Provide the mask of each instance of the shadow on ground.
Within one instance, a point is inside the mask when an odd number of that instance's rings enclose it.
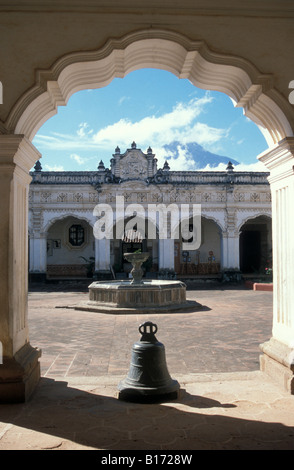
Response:
[[[183,390],[177,400],[169,403],[153,404],[135,404],[119,400],[113,395],[101,394],[101,388],[86,391],[69,386],[67,382],[58,381],[48,378],[42,378],[33,398],[26,404],[8,405],[0,405],[1,422],[10,424],[1,432],[0,449],[4,450],[33,449],[53,449],[68,450],[72,449],[129,450],[175,450],[264,449],[294,449],[294,427],[288,427],[279,423],[263,422],[225,415],[237,411],[238,405],[230,403],[222,403],[213,399],[192,395]]]

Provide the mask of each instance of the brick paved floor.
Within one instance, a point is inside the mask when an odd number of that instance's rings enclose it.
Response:
[[[250,371],[259,370],[259,344],[271,338],[272,318],[272,293],[233,288],[200,290],[187,290],[187,298],[195,300],[204,307],[201,311],[185,313],[137,315],[109,315],[75,310],[68,307],[88,298],[88,292],[69,291],[67,287],[64,291],[58,290],[49,292],[32,290],[29,294],[29,328],[31,344],[42,349],[41,366],[42,375],[49,377],[55,376],[62,377],[122,375],[128,372],[132,345],[141,338],[138,329],[139,325],[146,320],[150,320],[158,325],[157,339],[165,345],[168,369],[173,377],[178,374]]]
[[[166,315],[106,315],[79,311],[63,307],[75,304],[88,294],[62,290],[62,286],[58,286],[57,292],[29,292],[30,342],[43,350],[41,362],[43,376],[31,400],[24,404],[0,405],[0,450],[87,450],[98,449],[106,452],[140,450],[147,454],[152,450],[162,453],[166,450],[231,450],[290,450],[294,449],[294,399],[278,384],[259,370],[259,344],[271,337],[272,309],[272,293],[238,289],[188,290],[188,297],[203,304],[203,311]],[[127,403],[117,399],[117,386],[120,379],[125,377],[128,368],[132,344],[139,339],[138,327],[146,318],[156,322],[159,328],[157,338],[165,344],[170,373],[181,385],[179,397],[172,401],[154,404]],[[94,454],[94,464],[99,464],[98,455]]]

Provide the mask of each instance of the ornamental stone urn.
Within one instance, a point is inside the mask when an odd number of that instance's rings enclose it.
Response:
[[[133,279],[131,283],[134,284],[139,284],[143,282],[142,280],[143,274],[142,264],[149,258],[149,253],[147,252],[142,252],[144,253],[137,252],[139,253],[125,253],[124,256],[125,259],[132,264],[133,268],[132,268],[131,272]]]

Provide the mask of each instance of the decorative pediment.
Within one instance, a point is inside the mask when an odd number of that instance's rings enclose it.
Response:
[[[136,179],[141,180],[145,180],[148,176],[148,166],[147,159],[141,151],[136,149],[137,150],[130,150],[121,158],[120,163],[120,176],[122,180]]]
[[[153,176],[157,172],[155,155],[152,153],[152,149],[149,147],[146,154],[140,149],[138,149],[135,142],[133,142],[130,148],[123,154],[120,153],[120,149],[117,147],[111,161],[111,171],[113,175],[121,181],[139,180],[144,181]]]

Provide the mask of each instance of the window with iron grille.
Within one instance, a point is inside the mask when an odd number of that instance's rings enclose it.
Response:
[[[73,224],[69,229],[69,241],[72,246],[81,246],[84,242],[85,238],[84,229],[82,226],[83,225]]]

